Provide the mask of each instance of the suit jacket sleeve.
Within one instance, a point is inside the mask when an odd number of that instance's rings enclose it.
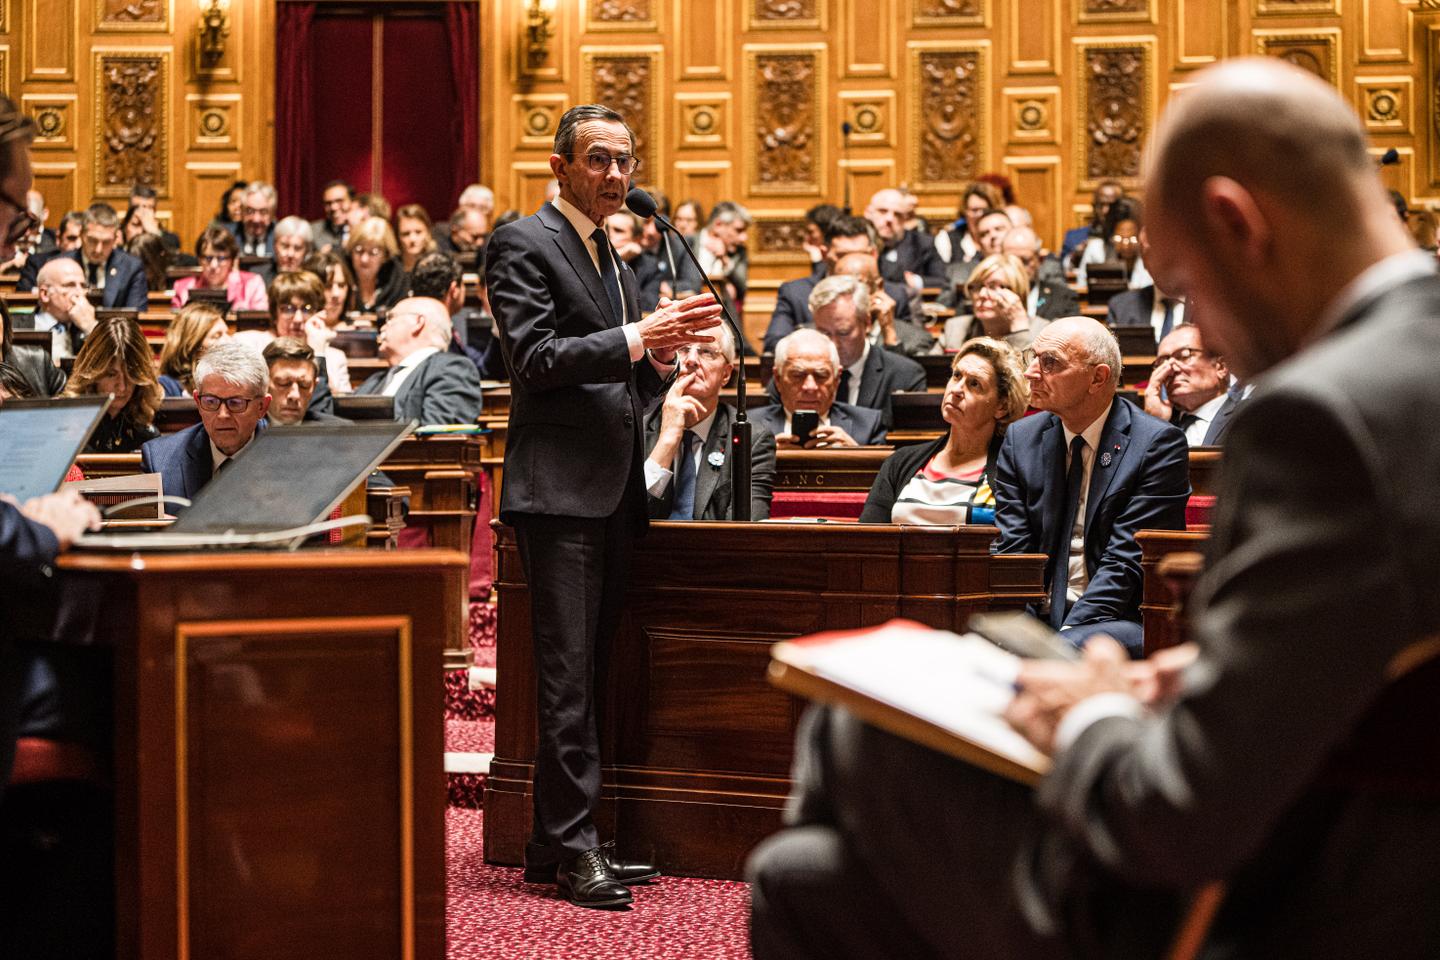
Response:
[[[908,358],[901,358],[904,363],[897,363],[897,376],[896,381],[892,389],[897,391],[914,392],[923,392],[927,390],[926,374],[923,366]]]
[[[1204,653],[1186,675],[1184,693],[1170,710],[1142,720],[1107,719],[1090,727],[1060,756],[1037,797],[1060,822],[1054,828],[1078,839],[1102,865],[1133,880],[1190,888],[1223,875],[1250,858],[1386,683],[1386,667],[1426,621],[1417,572],[1408,567],[1400,512],[1389,495],[1394,487],[1357,417],[1328,398],[1291,392],[1251,398],[1254,408],[1238,419],[1229,436],[1220,518],[1212,541],[1214,554],[1193,598],[1194,630]]]
[[[146,283],[146,277],[143,267],[137,267],[129,276],[123,295],[116,300],[117,306],[142,311],[146,310],[148,305],[148,293]]]
[[[763,338],[763,352],[773,352],[778,341],[795,330],[797,326],[794,310],[789,296],[779,295],[770,321]]]
[[[513,226],[496,231],[488,243],[486,274],[490,280],[489,297],[497,325],[503,332],[512,378],[525,389],[536,392],[629,376],[631,363],[625,331],[619,326],[608,327],[580,337],[562,337],[557,329],[557,310],[540,249]]]
[[[927,236],[922,236],[922,248],[923,254],[920,264],[919,272],[925,286],[942,286],[945,282],[947,274],[947,266],[936,249],[933,241]]]
[[[323,355],[317,355],[315,361],[317,370],[316,377],[316,384],[308,405],[307,410],[320,415],[334,415],[335,409],[335,401],[329,384],[328,369],[326,359]]]
[[[49,528],[26,518],[19,509],[0,500],[0,570],[7,580],[39,565],[52,562],[59,553],[59,542]]]
[[[478,372],[468,358],[446,353],[434,354],[426,363],[426,367],[434,364],[435,372],[424,382],[420,420],[422,425],[445,424],[467,424],[476,422],[482,409],[482,394]]]
[[[1178,429],[1165,428],[1144,452],[1139,482],[1114,520],[1109,539],[1084,593],[1076,602],[1066,618],[1066,625],[1077,625],[1101,620],[1132,619],[1138,607],[1143,581],[1141,566],[1142,551],[1135,535],[1142,529],[1184,529],[1184,513],[1190,490],[1188,475],[1188,446]]]
[[[1026,515],[1026,501],[1024,485],[1019,473],[1014,430],[1006,432],[997,459],[991,484],[995,497],[995,513],[994,522],[999,532],[991,550],[995,553],[1011,553],[1028,552],[1030,548],[1029,530]],[[1037,449],[1033,454],[1040,455]]]
[[[751,428],[754,434],[752,442],[751,488],[751,521],[760,521],[769,519],[777,466],[776,443],[773,434],[762,425],[756,424]]]

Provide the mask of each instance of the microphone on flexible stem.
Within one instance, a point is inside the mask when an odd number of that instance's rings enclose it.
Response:
[[[850,179],[846,173],[848,169],[848,155],[849,137],[853,129],[852,124],[845,120],[841,125],[842,135],[842,176],[844,180],[844,200],[843,207],[845,215],[852,216],[851,199],[851,186]]]
[[[721,308],[722,313],[734,336],[737,356],[737,416],[732,428],[731,440],[732,502],[733,518],[737,521],[751,520],[751,460],[752,426],[746,416],[746,378],[743,345],[745,341],[739,326],[713,282],[703,269],[689,243],[680,237],[682,250],[686,253]],[[643,219],[653,218],[662,229],[680,236],[674,225],[658,212],[655,200],[645,191],[637,187],[628,192],[625,203],[630,211]]]
[[[1397,149],[1392,147],[1385,152],[1378,160],[1378,165],[1383,167],[1400,163],[1400,155]]]

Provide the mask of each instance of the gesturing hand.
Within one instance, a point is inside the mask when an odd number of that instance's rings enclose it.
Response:
[[[101,517],[96,507],[72,489],[29,499],[21,508],[22,514],[31,520],[49,528],[56,537],[62,550],[68,549],[79,536],[86,531],[99,529]]]
[[[1146,413],[1157,418],[1168,421],[1173,413],[1173,406],[1162,393],[1174,377],[1176,370],[1173,360],[1167,359],[1154,369],[1146,385],[1144,396],[1144,409]]]
[[[715,326],[721,314],[721,307],[712,295],[705,293],[674,302],[664,302],[652,313],[637,324],[645,348],[649,350],[666,350],[686,344],[713,342],[713,337],[698,336],[699,332]]]

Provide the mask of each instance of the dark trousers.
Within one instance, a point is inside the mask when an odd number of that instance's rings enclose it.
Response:
[[[643,521],[644,500],[628,487],[615,514],[598,519],[539,515],[515,515],[511,520],[531,594],[532,629],[537,687],[538,735],[534,780],[532,836],[526,851],[527,865],[546,865],[573,858],[600,844],[592,817],[599,802],[601,781],[599,742],[598,690],[605,681],[608,647],[619,624],[633,540]]]

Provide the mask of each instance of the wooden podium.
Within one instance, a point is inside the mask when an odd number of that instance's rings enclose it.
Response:
[[[900,616],[942,628],[962,629],[973,611],[1019,607],[1043,597],[1044,555],[990,556],[994,527],[906,527],[850,524],[661,522],[636,546],[625,612],[599,703],[604,781],[599,827],[602,838],[616,837],[625,856],[651,860],[673,875],[738,878],[751,847],[780,826],[780,810],[790,790],[790,766],[796,725],[804,705],[777,691],[766,680],[770,644],[809,633],[873,625]],[[497,525],[498,575],[497,742],[485,799],[485,857],[490,863],[520,864],[530,825],[535,729],[535,680],[531,645],[529,596],[512,529]]]
[[[60,559],[66,594],[77,606],[99,611],[97,638],[115,643],[117,956],[124,958],[206,958],[442,960],[445,953],[445,907],[442,647],[461,630],[468,560],[457,551],[340,551],[105,555],[74,553]]]

